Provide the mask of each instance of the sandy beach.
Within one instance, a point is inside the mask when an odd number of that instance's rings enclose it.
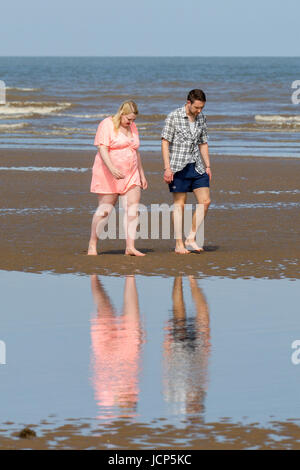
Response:
[[[57,273],[110,274],[114,275],[130,273],[150,275],[206,275],[236,277],[299,278],[299,192],[300,168],[297,160],[292,158],[265,158],[220,156],[212,158],[213,180],[211,187],[212,204],[205,222],[205,252],[200,254],[177,255],[173,252],[174,240],[138,239],[136,247],[148,254],[143,259],[123,256],[125,240],[103,240],[98,246],[99,256],[86,256],[92,215],[96,207],[96,196],[89,192],[91,173],[95,152],[54,150],[36,150],[0,149],[1,205],[0,209],[2,232],[0,247],[1,269],[7,270],[36,272],[49,271]],[[173,203],[167,187],[162,179],[160,154],[153,152],[142,154],[143,163],[149,186],[142,194],[141,203],[147,206],[151,204]],[[191,194],[187,203],[194,202]]]
[[[95,152],[74,151],[1,149],[1,203],[0,211],[3,236],[0,245],[1,270],[40,273],[97,275],[108,280],[130,274],[148,276],[170,279],[191,275],[195,278],[243,278],[249,282],[252,278],[271,279],[299,279],[299,185],[300,169],[297,159],[262,158],[226,156],[212,158],[213,178],[211,189],[212,204],[205,223],[205,252],[200,254],[178,255],[174,253],[174,240],[139,239],[135,245],[147,254],[145,258],[124,257],[124,239],[104,240],[98,245],[99,256],[86,256],[92,216],[96,206],[96,196],[89,192],[91,173]],[[71,417],[63,424],[49,422],[47,413],[44,422],[28,421],[25,425],[36,432],[36,437],[25,439],[19,437],[22,426],[13,421],[2,423],[0,433],[0,447],[5,449],[88,448],[109,449],[113,447],[121,449],[192,449],[299,448],[299,428],[296,422],[276,420],[271,427],[260,423],[246,424],[223,421],[203,422],[201,416],[186,421],[183,444],[182,437],[183,428],[169,425],[159,421],[148,423],[117,420],[101,426]],[[160,154],[153,152],[141,154],[149,186],[142,194],[141,203],[149,208],[151,204],[172,203],[168,189],[162,178]],[[39,316],[32,322],[42,329],[33,330],[31,339],[36,340],[45,327],[44,320],[52,317],[52,312],[41,321]],[[152,293],[143,277],[143,289],[138,290],[142,299]],[[58,294],[59,306],[51,306],[53,312],[59,312],[63,294]],[[260,328],[260,318],[248,314],[248,318]],[[242,288],[237,305],[245,305]],[[240,338],[242,322],[233,338]],[[245,324],[245,339],[252,329]],[[264,313],[270,315],[275,305]],[[31,280],[34,291],[37,281]],[[171,299],[171,289],[165,293]],[[273,344],[271,335],[266,341]],[[194,202],[191,194],[187,202]],[[223,342],[214,340],[215,346]],[[75,325],[71,322],[66,330]],[[11,311],[19,312],[17,306]],[[259,312],[261,307],[253,305]],[[252,338],[256,345],[256,334]]]
[[[259,427],[255,424],[246,426],[226,422],[212,423],[200,423],[192,421],[186,424],[184,430],[169,425],[165,426],[162,422],[153,423],[153,427],[143,424],[133,424],[126,420],[119,420],[104,428],[92,428],[89,423],[74,423],[71,419],[62,426],[48,430],[46,421],[38,426],[33,424],[30,428],[36,432],[36,437],[26,438],[19,438],[19,432],[14,430],[14,423],[7,423],[7,427],[11,430],[11,437],[2,436],[0,431],[0,450],[19,450],[26,449],[41,450],[45,449],[60,450],[106,450],[110,449],[131,450],[150,450],[154,448],[158,450],[178,449],[182,450],[242,450],[246,449],[267,450],[299,450],[299,428],[296,423],[278,422],[272,423],[272,427]],[[185,442],[181,442],[183,430],[186,436]],[[139,441],[144,443],[139,445]]]

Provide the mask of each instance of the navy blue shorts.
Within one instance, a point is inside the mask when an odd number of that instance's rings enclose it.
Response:
[[[209,181],[209,177],[207,173],[199,174],[195,169],[195,163],[188,163],[183,169],[179,171],[174,173],[173,181],[169,184],[169,188],[170,192],[191,192],[197,188],[206,187],[210,187]]]

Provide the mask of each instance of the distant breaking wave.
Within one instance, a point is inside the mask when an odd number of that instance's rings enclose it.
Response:
[[[18,87],[12,87],[6,86],[6,90],[10,90],[25,91],[38,91],[41,89],[39,88],[34,88]]]
[[[39,102],[10,102],[0,107],[0,118],[4,118],[8,116],[13,117],[22,116],[26,115],[27,116],[38,114],[39,115],[45,115],[59,111],[69,108],[72,104],[67,102],[63,103]]]
[[[4,130],[20,129],[28,126],[29,124],[25,122],[24,123],[8,124],[0,124],[0,131],[2,130],[6,131]]]
[[[291,116],[271,115],[255,115],[255,120],[258,122],[262,122],[278,124],[285,124],[300,125],[300,116]]]
[[[103,114],[104,113],[92,114],[81,114],[63,113],[54,113],[58,116],[66,116],[75,118],[79,118],[92,119],[108,117],[108,115],[107,113]]]

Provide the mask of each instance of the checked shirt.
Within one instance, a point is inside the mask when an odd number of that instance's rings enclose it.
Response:
[[[164,127],[162,131],[161,137],[165,139],[169,142],[170,160],[170,166],[173,173],[182,170],[190,161],[195,161],[195,169],[201,174],[205,174],[205,165],[199,149],[199,144],[207,143],[208,138],[207,133],[206,117],[202,113],[198,114],[195,120],[195,128],[193,133],[191,133],[188,117],[186,113],[185,106],[183,106],[170,113],[166,118]]]

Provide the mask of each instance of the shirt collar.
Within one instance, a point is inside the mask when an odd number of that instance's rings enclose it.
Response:
[[[186,113],[185,105],[181,108],[180,109],[180,115],[184,118],[188,118],[187,114]]]
[[[187,118],[188,120],[188,117],[186,113],[185,104],[183,107],[179,108],[179,112],[180,114],[183,118]],[[196,116],[195,121],[195,122],[199,120],[201,113],[200,113]]]

